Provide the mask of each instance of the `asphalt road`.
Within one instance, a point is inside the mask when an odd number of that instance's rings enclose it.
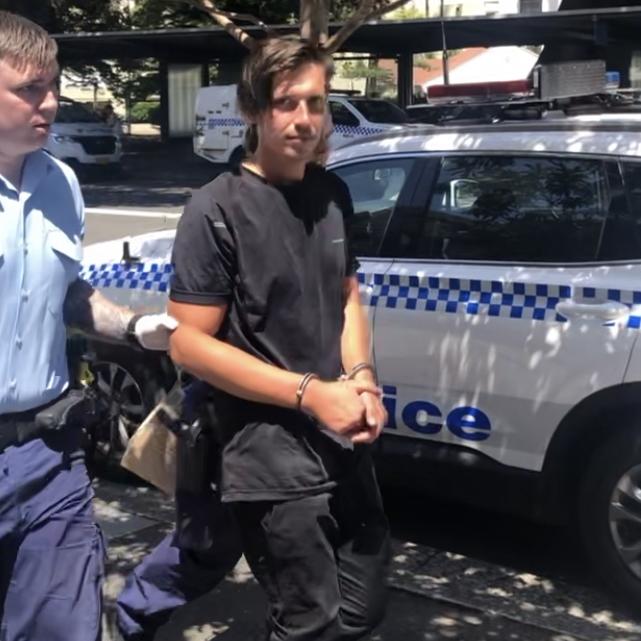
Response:
[[[124,208],[95,208],[87,207],[86,212],[86,222],[85,241],[86,245],[127,236],[131,236],[156,231],[175,228],[181,213],[177,210],[161,210],[149,211],[141,209],[135,210]]]

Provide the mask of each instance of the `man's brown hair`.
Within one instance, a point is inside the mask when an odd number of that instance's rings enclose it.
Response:
[[[24,17],[5,11],[0,10],[0,60],[7,63],[16,69],[23,70],[29,67],[33,67],[37,69],[46,69],[56,62],[58,48],[56,43],[42,27]]]
[[[328,91],[333,72],[333,62],[330,54],[306,41],[293,37],[271,38],[257,43],[256,47],[244,61],[241,78],[237,88],[237,104],[240,111],[244,116],[253,118],[270,107],[273,95],[275,77],[280,73],[293,71],[306,64],[318,64],[324,66],[326,73],[326,91]],[[249,125],[246,132],[245,141],[246,152],[253,153],[257,146],[257,134],[255,126]]]

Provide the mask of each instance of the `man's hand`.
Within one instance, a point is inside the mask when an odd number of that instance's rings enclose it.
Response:
[[[366,409],[360,394],[367,393],[373,397],[380,396],[380,391],[375,384],[370,382],[350,381],[325,382],[318,380],[312,380],[308,385],[302,398],[302,408],[317,419],[320,423],[335,433],[351,437],[352,433],[357,434],[364,430],[368,431],[365,421]]]
[[[373,394],[367,390],[359,394],[365,408],[365,428],[358,431],[351,435],[351,439],[354,444],[371,443],[375,441],[380,435],[388,419],[387,412],[381,400],[380,394]]]
[[[168,351],[169,347],[169,338],[171,334],[178,326],[178,321],[164,312],[160,314],[149,314],[141,316],[134,325],[134,333],[137,340],[143,348],[150,350]]]

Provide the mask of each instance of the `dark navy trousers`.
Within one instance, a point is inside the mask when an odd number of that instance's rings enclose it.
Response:
[[[79,429],[66,429],[16,446],[10,446],[0,453],[0,641],[97,641],[101,635],[101,593],[104,570],[104,545],[101,533],[94,521],[92,503],[93,493],[84,460]]]
[[[178,494],[176,498],[179,530],[171,533],[138,565],[128,577],[124,588],[117,600],[117,625],[124,638],[128,641],[152,639],[157,628],[166,622],[175,609],[213,590],[228,572],[232,570],[242,555],[241,539],[229,508],[221,503],[217,492],[211,491],[200,494]]]

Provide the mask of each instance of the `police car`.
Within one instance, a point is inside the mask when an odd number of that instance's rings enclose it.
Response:
[[[120,136],[114,129],[106,124],[93,112],[80,103],[61,97],[56,120],[52,126],[46,148],[50,153],[78,169],[89,167],[100,167],[114,170],[120,168],[122,153],[122,146]]]
[[[198,91],[195,106],[195,121],[193,143],[194,153],[211,162],[237,164],[243,156],[243,143],[246,126],[236,107],[236,84],[226,85],[203,87]],[[388,100],[358,96],[331,94],[328,99],[334,125],[330,143],[334,150],[354,140],[392,129],[396,129],[407,122],[407,115],[396,105]]]
[[[526,515],[576,524],[595,567],[608,582],[630,598],[641,599],[641,197],[641,122],[622,116],[616,120],[599,117],[393,131],[357,141],[332,153],[330,168],[348,184],[357,214],[351,241],[360,259],[359,283],[372,328],[374,357],[390,421],[377,445],[379,471],[385,480],[403,486],[424,487],[472,501],[517,510]],[[170,259],[173,231],[130,238],[127,253],[140,259],[121,262],[122,240],[86,248],[83,276],[110,296],[137,309],[164,309],[171,270]]]

